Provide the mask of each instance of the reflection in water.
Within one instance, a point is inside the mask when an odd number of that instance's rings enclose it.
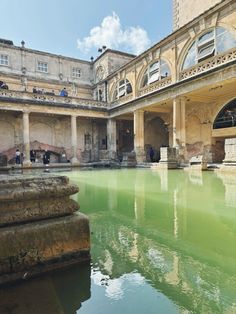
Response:
[[[90,298],[90,264],[83,264],[78,267],[78,265],[62,271],[58,271],[52,274],[29,280],[22,283],[0,289],[0,314],[54,314],[75,313],[81,307],[81,303]]]
[[[236,201],[235,197],[236,183],[230,176],[208,172],[200,173],[194,172],[139,169],[81,171],[67,173],[71,180],[79,186],[80,192],[75,197],[80,203],[81,211],[87,213],[90,217],[92,249],[92,260],[91,275],[89,265],[79,265],[67,270],[0,291],[0,313],[42,313],[113,314],[200,313],[236,313]],[[35,304],[35,311],[29,311]]]
[[[175,171],[152,171],[139,169],[127,171],[101,171],[91,178],[91,173],[82,173],[78,180],[72,172],[71,177],[77,182],[82,189],[78,197],[82,209],[86,209],[91,219],[93,248],[92,253],[93,261],[102,276],[108,276],[106,289],[111,286],[111,290],[119,301],[116,309],[107,305],[109,309],[118,314],[127,293],[122,280],[124,274],[139,274],[143,280],[142,284],[143,290],[153,287],[155,291],[149,292],[152,306],[157,309],[155,299],[157,295],[168,298],[168,305],[162,313],[174,313],[175,311],[185,313],[236,313],[236,264],[236,235],[235,230],[236,216],[236,203],[234,203],[234,212],[225,199],[225,187],[222,180],[218,179],[214,173]],[[114,190],[111,191],[107,183],[110,176],[117,182],[116,207],[111,208],[103,194],[114,194]],[[145,302],[147,313],[151,313],[151,305]],[[143,313],[139,308],[140,304],[137,290],[138,307],[135,313]],[[91,203],[85,190],[95,197]],[[92,298],[85,303],[88,309],[93,297],[92,291]],[[104,292],[102,299],[106,300],[108,294]],[[98,190],[101,195],[102,202],[99,201]]]

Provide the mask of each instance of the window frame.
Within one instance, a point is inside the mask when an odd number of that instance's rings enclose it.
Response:
[[[37,71],[41,73],[48,73],[48,62],[43,61],[39,61],[38,59],[37,64]],[[45,68],[46,70],[46,71],[44,70]]]
[[[0,56],[0,66],[9,66],[9,55],[1,53]]]
[[[81,68],[77,67],[72,67],[72,78],[75,78],[76,79],[81,77]]]
[[[116,100],[121,98],[127,95],[132,93],[133,91],[132,85],[131,84],[129,80],[125,78],[125,79],[120,80],[117,84],[117,85],[113,94],[113,99]]]

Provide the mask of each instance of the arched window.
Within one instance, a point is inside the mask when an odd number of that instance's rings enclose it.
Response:
[[[119,82],[115,90],[113,99],[115,100],[120,98],[131,93],[132,93],[132,88],[131,84],[128,79],[124,79],[120,81]]]
[[[219,113],[216,118],[213,125],[213,129],[223,128],[234,127],[236,126],[236,99],[235,99],[231,101],[226,105],[224,107]]]
[[[222,53],[236,46],[236,40],[230,32],[225,29],[221,27],[218,27],[205,33],[197,38],[193,43],[189,49],[183,63],[182,70],[184,70],[208,58],[217,54]]]
[[[170,69],[168,65],[165,61],[161,60],[159,60],[148,66],[148,67],[144,74],[142,82],[142,87],[143,87],[161,79],[162,79],[170,75]]]

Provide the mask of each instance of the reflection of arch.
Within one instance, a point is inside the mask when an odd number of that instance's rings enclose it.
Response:
[[[199,35],[193,40],[189,41],[183,50],[178,61],[178,65],[179,71],[184,70],[191,67],[204,60],[212,56],[217,54],[222,53],[236,46],[236,40],[231,31],[223,27],[219,26],[217,27],[208,29],[208,30],[203,32]]]
[[[6,121],[2,120],[0,120],[0,135],[1,151],[4,151],[10,148],[14,147],[14,126],[10,123]]]
[[[219,112],[214,121],[213,125],[213,129],[223,128],[234,127],[236,126],[236,98],[226,104]]]
[[[53,145],[53,133],[52,129],[48,124],[39,122],[37,123],[35,123],[30,126],[30,140],[31,142],[36,141],[46,144]]]

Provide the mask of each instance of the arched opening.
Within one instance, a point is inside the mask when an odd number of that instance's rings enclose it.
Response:
[[[165,78],[171,75],[171,72],[169,66],[166,61],[165,61],[161,59],[157,61],[156,61],[148,66],[145,72],[144,73],[141,83],[141,88],[153,83],[157,81]]]
[[[229,31],[222,27],[217,27],[207,31],[199,36],[191,45],[188,50],[183,62],[182,67],[182,71],[193,66],[200,62],[205,60],[213,56],[224,52],[236,46],[236,40],[232,34]]]
[[[132,93],[133,91],[132,86],[128,79],[122,79],[124,80],[120,80],[115,89],[113,96],[113,100],[116,100],[127,95]]]
[[[152,162],[159,162],[160,158],[160,148],[169,146],[169,133],[167,128],[166,125],[162,119],[163,118],[150,116],[149,115],[148,113],[145,119],[145,132],[144,139],[146,156],[146,160]]]
[[[236,126],[236,99],[234,99],[231,101],[223,107],[216,117],[214,122],[213,125],[213,129],[225,128],[234,127]]]

